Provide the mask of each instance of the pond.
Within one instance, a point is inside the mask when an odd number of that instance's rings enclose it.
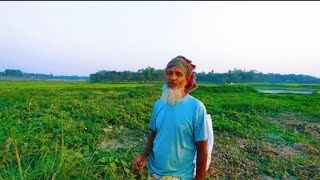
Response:
[[[305,91],[291,90],[258,90],[259,92],[268,93],[276,94],[283,93],[298,94],[313,94],[314,91],[312,91],[308,90],[310,91],[303,90]]]

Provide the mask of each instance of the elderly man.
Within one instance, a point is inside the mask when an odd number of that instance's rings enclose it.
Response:
[[[195,68],[191,61],[182,56],[177,56],[168,63],[166,67],[166,83],[163,87],[163,92],[161,98],[155,102],[149,125],[151,132],[144,150],[142,154],[134,158],[131,166],[132,170],[138,172],[143,170],[146,164],[147,157],[150,151],[148,162],[148,170],[149,172],[148,179],[175,179],[188,180],[194,178],[194,170],[196,165],[196,173],[195,177],[197,180],[204,179],[206,170],[206,164],[208,152],[207,148],[208,130],[208,126],[206,122],[206,110],[204,104],[200,101],[188,94],[192,90],[196,88],[195,77],[192,72]],[[193,161],[196,153],[197,160],[195,165]]]

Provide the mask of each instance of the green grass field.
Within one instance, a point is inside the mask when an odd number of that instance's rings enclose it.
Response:
[[[154,102],[161,96],[161,84],[122,83],[104,84],[91,84],[87,82],[5,81],[0,81],[0,179],[146,179],[146,171],[136,174],[130,172],[130,165],[132,158],[141,152],[144,147],[149,131],[147,127]],[[265,84],[227,85],[201,85],[190,94],[202,101],[213,118],[213,125],[215,136],[215,145],[211,164],[205,179],[320,179],[320,173],[320,85]],[[259,93],[256,89],[269,89],[298,89],[302,90],[311,89],[318,92],[310,95],[292,94],[269,94]]]

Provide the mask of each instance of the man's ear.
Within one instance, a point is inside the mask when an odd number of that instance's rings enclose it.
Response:
[[[189,85],[188,84],[190,77],[186,77],[185,81],[186,79],[186,83],[185,88]]]
[[[188,82],[188,77],[186,77],[185,80],[185,88],[187,86],[189,81]]]
[[[186,77],[186,83],[187,85],[190,80],[191,76],[187,76],[189,77]]]

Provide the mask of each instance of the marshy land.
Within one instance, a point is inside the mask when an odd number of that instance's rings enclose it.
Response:
[[[160,97],[162,84],[117,83],[105,84],[82,82],[15,81],[0,81],[0,179],[146,179],[146,171],[136,174],[130,171],[131,159],[142,151],[149,132],[147,127],[154,102]],[[206,179],[320,179],[320,84],[237,84],[229,85],[199,84],[199,87],[190,94],[202,101],[213,120],[215,143],[212,160]],[[276,93],[263,93],[264,90],[311,91],[310,94]]]

